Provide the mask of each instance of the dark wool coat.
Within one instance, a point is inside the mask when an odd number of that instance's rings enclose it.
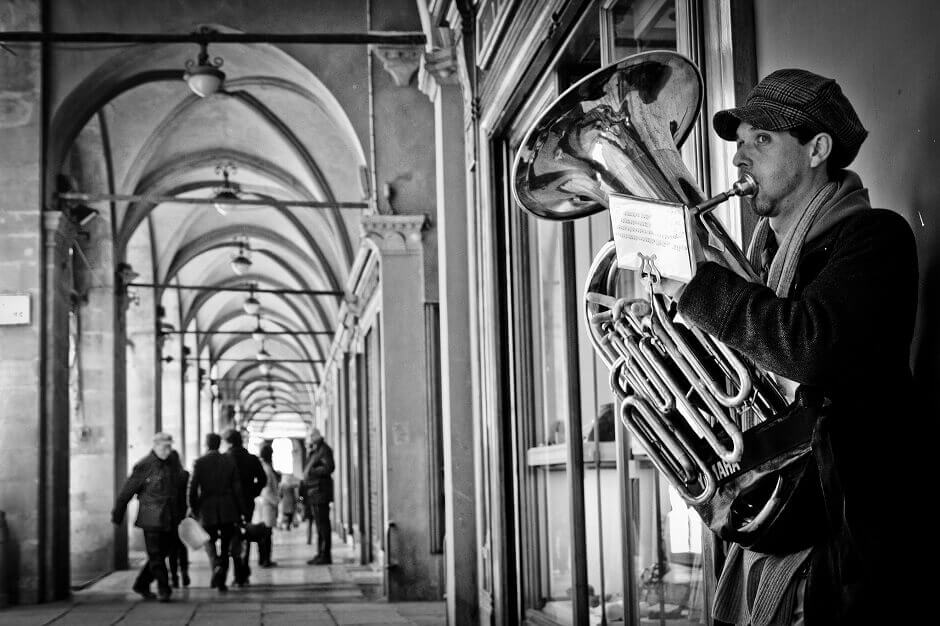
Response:
[[[241,480],[241,488],[243,499],[242,509],[246,512],[254,510],[254,500],[261,492],[267,482],[267,476],[259,458],[249,452],[242,446],[233,446],[224,454],[234,460]]]
[[[325,504],[333,501],[333,480],[331,476],[335,468],[332,448],[322,440],[311,452],[304,469],[304,489],[307,504]]]
[[[239,521],[244,512],[243,508],[242,487],[234,460],[216,450],[209,452],[195,461],[189,485],[189,505],[192,512],[205,527],[235,524]]]
[[[905,427],[918,420],[909,360],[917,304],[918,270],[914,237],[904,218],[888,210],[868,209],[849,216],[804,245],[790,298],[779,298],[766,286],[750,283],[714,263],[703,264],[680,298],[679,311],[687,320],[746,355],[762,367],[823,393],[832,403],[816,429],[823,445],[813,445],[827,506],[812,519],[799,520],[818,528],[806,591],[806,625],[896,623],[904,589],[916,551],[907,542],[909,538],[909,513],[919,477],[898,454]]]
[[[146,530],[173,530],[178,514],[178,510],[183,504],[177,501],[179,474],[177,468],[168,460],[161,460],[151,451],[147,456],[138,461],[117,497],[111,520],[118,525],[123,519],[128,503],[135,494],[138,498],[139,508],[135,525]]]

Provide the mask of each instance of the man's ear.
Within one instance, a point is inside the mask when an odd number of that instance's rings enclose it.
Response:
[[[818,134],[810,140],[808,145],[810,149],[810,167],[816,167],[825,162],[831,156],[833,145],[833,140],[830,134],[824,132]]]

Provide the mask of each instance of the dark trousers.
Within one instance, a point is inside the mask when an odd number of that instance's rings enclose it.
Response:
[[[212,578],[210,582],[211,588],[225,583],[228,570],[228,563],[233,540],[236,534],[236,527],[232,524],[227,525],[209,526],[204,528],[211,537],[206,545],[206,549],[212,570]],[[217,540],[220,545],[216,546]]]
[[[176,576],[181,572],[185,574],[188,573],[189,563],[188,550],[180,539],[178,535],[174,533],[174,537],[172,543],[169,556],[169,566],[171,575]]]
[[[313,517],[316,526],[317,538],[317,556],[325,558],[331,558],[331,535],[330,512],[330,503],[325,503],[319,504],[315,503],[311,505]]]
[[[250,547],[250,542],[240,528],[234,537],[233,542],[232,553],[234,568],[234,579],[237,584],[243,584],[248,582],[251,573],[251,569],[249,565]],[[254,500],[249,500],[243,503],[243,508],[246,524],[250,524],[253,515],[254,507]]]
[[[133,588],[148,589],[153,581],[157,582],[158,589],[162,592],[169,592],[170,588],[166,564],[166,560],[170,553],[174,532],[170,530],[158,530],[144,529],[144,538],[148,559],[138,575]]]

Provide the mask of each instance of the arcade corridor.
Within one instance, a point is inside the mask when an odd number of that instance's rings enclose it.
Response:
[[[438,626],[445,623],[443,602],[384,603],[381,574],[372,568],[355,565],[355,556],[348,547],[334,551],[334,565],[310,566],[305,563],[312,549],[305,544],[303,528],[290,531],[276,531],[273,557],[278,566],[263,570],[254,564],[251,585],[223,594],[208,588],[209,573],[204,554],[192,554],[191,583],[190,588],[174,590],[173,602],[167,604],[143,600],[128,590],[136,573],[133,569],[116,572],[73,594],[71,601],[3,611],[0,615],[0,623],[6,626],[73,625],[77,626],[119,624],[125,626],[160,624],[179,626],[285,626],[291,625],[328,626],[348,624],[408,624],[426,626]]]

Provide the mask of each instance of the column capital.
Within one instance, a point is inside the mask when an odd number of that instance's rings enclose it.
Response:
[[[422,54],[418,83],[419,89],[433,101],[439,88],[446,85],[457,85],[460,81],[460,69],[457,46],[449,30],[441,29],[446,31],[441,38],[442,44]]]
[[[418,69],[422,54],[421,46],[395,46],[373,45],[371,50],[381,61],[385,70],[389,73],[398,87],[407,87],[410,83],[412,78]]]
[[[426,215],[366,215],[361,218],[362,236],[374,242],[382,254],[392,254],[413,253],[422,251],[422,233],[428,222]]]

